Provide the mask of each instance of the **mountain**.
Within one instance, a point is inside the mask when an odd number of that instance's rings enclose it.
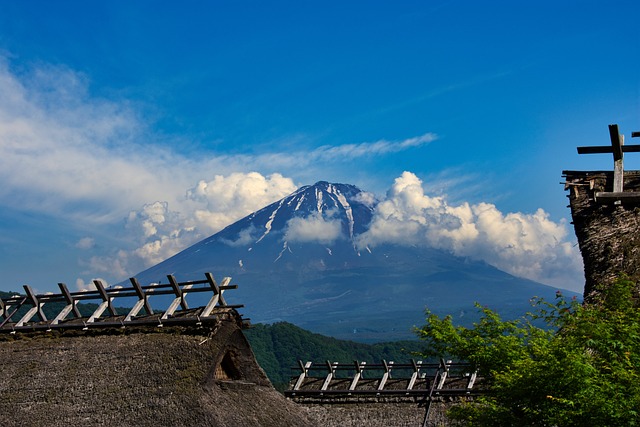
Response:
[[[230,225],[224,229],[136,276],[141,283],[166,281],[166,274],[173,274],[181,281],[202,278],[204,272],[211,271],[217,279],[230,275],[239,288],[224,294],[229,303],[246,305],[242,312],[256,323],[289,322],[311,331],[343,339],[370,342],[415,338],[411,327],[423,325],[425,306],[439,314],[452,314],[458,322],[468,324],[477,318],[474,303],[479,302],[499,311],[504,317],[516,317],[530,310],[529,299],[537,295],[553,301],[557,289],[528,280],[512,276],[483,262],[457,257],[436,249],[395,245],[381,245],[371,248],[358,246],[357,237],[366,231],[374,213],[374,204],[368,194],[351,185],[319,182],[311,186],[305,186],[288,196]]]

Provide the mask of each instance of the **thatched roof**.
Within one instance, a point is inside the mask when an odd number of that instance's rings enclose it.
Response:
[[[273,388],[257,362],[237,322],[224,320],[214,328],[133,328],[93,331],[58,331],[0,336],[0,361],[2,376],[0,383],[0,410],[2,426],[65,426],[88,425],[117,426],[248,426],[310,426],[316,424],[308,419],[304,409],[287,400]]]

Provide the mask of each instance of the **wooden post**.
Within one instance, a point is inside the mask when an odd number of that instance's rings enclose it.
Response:
[[[217,285],[213,276],[210,272],[205,273],[207,281],[213,292],[213,296],[205,307],[200,314],[203,318],[209,316],[215,307],[218,303],[222,306],[226,306],[227,304],[222,294],[225,289],[220,289],[229,285],[231,278],[229,277],[225,277],[222,282],[220,287]]]
[[[38,299],[30,286],[24,284],[24,288],[28,298],[32,301],[33,307],[16,323],[15,327],[21,327],[26,323],[37,313],[42,321],[48,321],[42,310],[43,303],[40,303]]]
[[[123,322],[130,322],[141,310],[144,306],[147,315],[153,314],[153,311],[150,306],[148,302],[148,295],[144,291],[140,285],[136,278],[130,278],[130,281],[138,297],[138,301],[134,305],[125,318]]]
[[[0,328],[1,328],[6,324],[9,322],[9,321],[26,302],[29,298],[25,297],[20,300],[20,301],[16,307],[11,313],[7,314],[9,310],[10,306],[8,304],[5,308],[6,312],[5,313],[5,319],[0,324]]]
[[[308,373],[309,368],[311,367],[312,363],[311,361],[306,362],[303,366],[302,360],[298,360],[299,365],[301,370],[301,373],[298,378],[294,386],[293,390],[299,390],[303,383]]]
[[[6,305],[4,301],[0,298],[0,316],[7,318],[6,317],[6,316],[10,307],[9,305]]]
[[[97,289],[99,294],[103,301],[94,312],[87,321],[87,323],[91,323],[95,322],[95,319],[99,318],[106,309],[108,308],[110,312],[115,317],[117,314],[112,304],[113,298],[108,295],[104,287],[104,286],[100,280],[94,280],[93,282]]]
[[[473,387],[477,377],[477,371],[474,371],[471,375],[467,384],[467,388],[466,386],[468,392],[472,390]]]
[[[440,377],[440,379],[438,383],[437,390],[439,390],[443,388],[447,377],[449,372],[449,368],[447,362],[445,362],[445,360],[441,358],[440,361],[440,367],[441,367],[443,371]]]
[[[168,279],[176,297],[170,305],[160,319],[165,320],[172,316],[179,305],[181,305],[184,311],[189,309],[185,298],[186,294],[185,290],[192,289],[190,288],[194,285],[190,284],[186,285],[181,289],[179,284],[173,275],[167,275]]]
[[[168,275],[167,277],[174,292],[179,299],[180,304],[183,310],[188,310],[189,308],[185,298],[185,294],[182,289],[181,289],[179,284],[173,275]]]
[[[420,361],[416,362],[413,358],[411,361],[413,365],[414,371],[412,375],[408,384],[407,390],[412,390],[419,375],[419,372],[421,367],[422,361]]]
[[[328,388],[335,372],[335,369],[339,363],[335,362],[332,365],[330,361],[327,361],[326,364],[327,364],[328,372],[327,376],[321,388],[322,391],[326,391]]]
[[[365,366],[366,366],[366,362],[363,362],[359,363],[356,361],[354,361],[356,371],[353,379],[348,389],[352,391],[356,389],[358,381],[362,378],[362,374]]]
[[[613,193],[623,193],[623,178],[624,174],[623,159],[623,154],[624,136],[619,134],[619,132],[617,124],[609,125],[610,136],[614,161],[614,176]]]
[[[392,366],[395,362],[391,361],[387,364],[386,360],[382,360],[385,370],[385,372],[382,377],[378,386],[377,390],[379,391],[383,390],[386,383],[390,376]]]
[[[144,304],[143,304],[147,315],[151,315],[155,313],[154,312],[149,302],[149,295],[143,291],[143,290],[137,279],[134,277],[135,278],[130,278],[130,281],[136,292],[136,293],[139,297],[140,298],[144,300]]]
[[[64,283],[58,283],[59,288],[67,303],[67,304],[58,314],[51,323],[55,325],[66,318],[72,310],[76,318],[80,318],[82,317],[77,307],[77,302],[71,295],[67,287]]]
[[[428,423],[430,412],[432,405],[434,392],[436,392],[436,383],[440,374],[440,370],[444,361],[441,358],[440,364],[437,369],[430,387],[429,393],[426,399],[426,405],[425,416],[423,422],[423,427],[426,427]],[[446,373],[442,373],[444,374],[446,379]],[[445,367],[446,370],[446,364]],[[441,382],[444,383],[444,381]]]
[[[617,124],[610,124],[609,129],[611,144],[610,146],[595,146],[577,147],[578,154],[589,154],[612,153],[614,161],[614,178],[612,191],[596,192],[594,196],[596,202],[601,203],[612,203],[618,205],[625,203],[637,203],[640,199],[640,194],[637,192],[624,192],[624,152],[640,152],[640,145],[624,145],[624,136],[619,133],[619,129]],[[640,136],[640,132],[633,132],[632,137]]]

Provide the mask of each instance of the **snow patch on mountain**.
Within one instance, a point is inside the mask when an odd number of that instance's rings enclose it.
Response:
[[[345,196],[341,192],[336,194],[337,199],[344,209],[346,215],[348,220],[349,238],[353,240],[354,224],[354,219],[352,209]]]
[[[317,204],[316,204],[318,213],[319,212],[322,213],[322,209],[323,195],[322,191],[318,188],[316,188],[315,191],[316,196],[316,200]]]
[[[265,238],[264,237],[268,235],[271,230],[272,224],[280,208],[286,199],[282,199],[279,203],[277,208],[273,211],[269,219],[265,225],[266,232],[265,230],[264,234],[255,242],[258,243]]]
[[[277,257],[274,261],[274,263],[278,261],[287,250],[290,252],[291,252],[290,248],[288,246],[288,242],[286,241],[284,241],[282,250],[280,252]]]

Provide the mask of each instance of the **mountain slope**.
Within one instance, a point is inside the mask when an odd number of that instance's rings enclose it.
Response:
[[[312,186],[305,186],[292,194],[240,220],[217,233],[136,276],[143,283],[166,280],[166,274],[174,274],[180,280],[200,279],[207,270],[217,277],[230,276],[240,288],[226,294],[228,302],[245,304],[244,313],[255,322],[268,323],[286,321],[312,331],[344,339],[363,341],[378,341],[414,338],[411,328],[423,324],[425,306],[440,314],[453,314],[462,324],[475,320],[475,301],[496,309],[506,316],[517,316],[529,310],[529,299],[535,295],[553,299],[556,289],[510,275],[482,262],[456,257],[435,249],[394,245],[381,245],[373,248],[357,246],[358,236],[367,230],[375,208],[370,196],[351,185],[319,182]]]
[[[333,362],[351,363],[355,360],[371,363],[378,363],[382,360],[393,361],[397,363],[408,363],[412,358],[421,359],[411,353],[424,351],[424,343],[416,340],[410,341],[387,342],[376,344],[366,344],[332,338],[310,332],[285,322],[279,322],[271,325],[257,324],[244,332],[250,343],[259,364],[265,371],[274,386],[281,390],[285,390],[292,376],[292,369],[298,365],[298,360],[317,362],[329,360]]]

